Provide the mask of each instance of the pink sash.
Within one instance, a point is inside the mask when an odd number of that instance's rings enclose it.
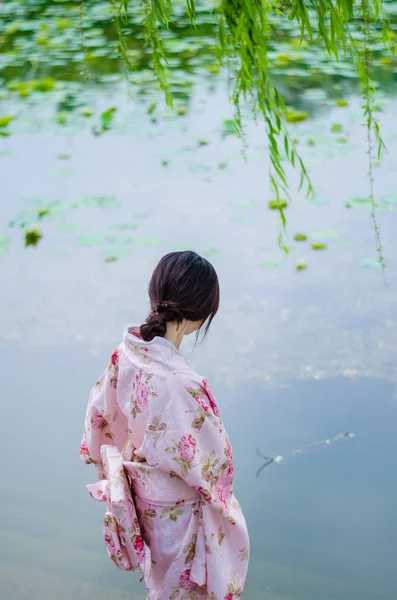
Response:
[[[172,506],[181,496],[185,500],[184,504],[192,504],[200,500],[199,495],[182,480],[178,478],[170,478],[170,474],[161,471],[143,462],[133,462],[125,459],[127,454],[132,455],[130,445],[121,453],[115,446],[101,445],[101,456],[105,472],[106,478],[96,483],[87,486],[90,495],[96,500],[106,503],[107,509],[104,520],[103,535],[109,556],[118,568],[129,571],[139,569],[144,579],[148,580],[150,575],[151,561],[150,549],[144,541],[137,515],[133,495],[157,505]]]

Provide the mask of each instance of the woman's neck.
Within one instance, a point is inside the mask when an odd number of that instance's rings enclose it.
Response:
[[[164,337],[174,345],[178,349],[179,349],[185,334],[185,330],[184,323],[167,322],[167,329],[166,333]]]

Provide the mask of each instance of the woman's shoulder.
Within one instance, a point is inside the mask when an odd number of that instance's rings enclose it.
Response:
[[[190,395],[206,412],[211,411],[219,418],[219,410],[213,393],[207,379],[201,376],[188,366],[182,368],[174,371],[173,374],[175,377],[183,387]]]

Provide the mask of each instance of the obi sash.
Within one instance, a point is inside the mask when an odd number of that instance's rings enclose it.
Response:
[[[129,460],[125,460],[128,455],[132,458],[132,450],[131,446],[125,448],[122,454],[115,446],[101,445],[101,457],[106,478],[98,482],[87,486],[90,495],[96,500],[106,503],[107,509],[104,520],[103,535],[109,556],[118,568],[129,571],[139,570],[146,581],[150,578],[151,560],[150,549],[144,540],[138,518],[134,500],[134,496],[157,505],[173,506],[179,498],[184,498],[184,504],[192,504],[201,500],[198,494],[182,480],[178,478],[170,478],[170,475],[144,462],[136,462]]]

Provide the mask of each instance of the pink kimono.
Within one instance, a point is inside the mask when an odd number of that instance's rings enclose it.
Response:
[[[148,600],[235,600],[240,597],[245,583],[249,556],[249,540],[245,520],[238,502],[233,494],[233,466],[231,446],[219,415],[216,402],[206,381],[193,372],[176,348],[169,341],[158,337],[149,343],[141,340],[138,328],[130,327],[124,331],[123,343],[113,353],[108,367],[90,394],[80,455],[87,464],[94,463],[101,481],[88,487],[92,497],[107,504],[104,526],[104,537],[109,555],[118,567],[128,570],[139,569],[146,584]]]

